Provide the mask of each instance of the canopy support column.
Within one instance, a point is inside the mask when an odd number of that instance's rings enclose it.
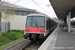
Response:
[[[67,22],[68,32],[70,32],[71,31],[70,24],[71,13],[70,10],[67,16]]]

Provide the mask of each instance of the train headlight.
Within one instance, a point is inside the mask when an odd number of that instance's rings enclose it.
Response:
[[[27,32],[29,32],[29,29],[27,29]]]
[[[43,32],[43,30],[40,31]]]

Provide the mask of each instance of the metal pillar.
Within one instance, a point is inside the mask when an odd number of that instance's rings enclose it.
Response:
[[[70,24],[71,12],[69,12],[69,14],[67,16],[67,22],[68,32],[70,32]]]

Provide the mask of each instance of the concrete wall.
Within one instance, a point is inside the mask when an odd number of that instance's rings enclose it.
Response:
[[[25,26],[26,16],[15,16],[13,20],[12,18],[10,21],[10,30],[15,29],[20,30],[24,30],[25,28]]]

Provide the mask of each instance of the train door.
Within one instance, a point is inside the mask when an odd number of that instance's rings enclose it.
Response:
[[[49,20],[50,19],[46,18],[46,24],[45,22],[46,27],[46,31],[45,36],[48,35],[49,31]]]

